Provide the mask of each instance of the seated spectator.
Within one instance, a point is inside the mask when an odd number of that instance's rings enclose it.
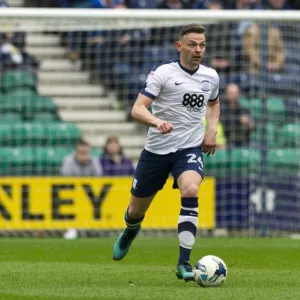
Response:
[[[104,152],[100,160],[101,165],[103,169],[103,176],[120,176],[133,175],[134,171],[133,165],[131,160],[125,157],[119,142],[118,138],[114,136],[108,137],[104,148]]]
[[[210,10],[219,10],[223,9],[223,6],[222,1],[218,0],[211,0],[206,4],[206,8]]]
[[[121,1],[117,0],[90,0],[90,8],[125,8],[125,6]]]
[[[290,9],[289,1],[287,0],[263,0],[262,2],[264,9],[279,10],[283,10]]]
[[[231,82],[226,88],[226,92],[225,99],[222,104],[221,121],[223,125],[225,134],[227,141],[228,147],[236,147],[247,146],[249,142],[250,138],[250,133],[255,127],[254,121],[252,119],[248,111],[244,109],[239,105],[238,101],[241,95],[239,86]]]
[[[158,2],[160,1],[156,0],[124,0],[124,4],[126,8],[135,9],[153,9],[157,8]]]
[[[236,9],[240,10],[245,9],[256,9],[260,8],[259,4],[257,3],[260,1],[254,0],[235,0],[237,1],[230,0],[226,0],[228,1],[224,1],[224,8],[227,9]]]
[[[237,67],[236,56],[236,23],[230,22],[223,22],[221,23],[209,24],[205,26],[207,30],[206,39],[207,37],[206,52],[204,59],[208,64],[208,65],[217,70],[218,73],[233,75],[233,71],[238,71]]]
[[[260,23],[255,23],[246,30],[243,36],[243,46],[245,57],[245,67],[247,72],[255,74],[261,72],[261,46],[260,39],[261,41],[260,27]],[[281,31],[276,27],[271,25],[267,25],[268,34],[267,43],[267,58],[266,67],[267,71],[273,73],[282,71],[283,69],[285,58],[284,42],[282,38]]]
[[[13,42],[14,33],[0,33],[0,72],[3,73],[9,70],[22,70],[30,72],[36,75],[39,64],[35,58],[15,45]]]
[[[76,151],[65,158],[61,170],[61,176],[102,176],[102,170],[96,158],[91,157],[89,144],[85,141],[81,139],[78,142],[76,146]]]
[[[192,9],[193,7],[193,1],[175,0],[163,0],[158,6],[159,9]]]

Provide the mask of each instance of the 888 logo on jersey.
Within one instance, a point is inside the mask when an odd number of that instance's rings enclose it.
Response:
[[[200,94],[192,93],[185,93],[183,96],[182,105],[186,107],[187,107],[187,111],[192,112],[199,112],[201,111],[204,104],[204,99],[205,101],[204,95]]]

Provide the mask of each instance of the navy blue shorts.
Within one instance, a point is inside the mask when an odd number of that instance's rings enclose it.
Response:
[[[204,178],[202,153],[200,147],[196,147],[177,151],[177,152],[164,155],[155,154],[144,149],[141,154],[134,176],[131,192],[134,196],[139,198],[148,197],[154,194],[163,188],[170,173],[173,175],[174,179],[173,189],[178,188],[177,181],[178,177],[184,172],[188,170],[193,170],[199,173]]]

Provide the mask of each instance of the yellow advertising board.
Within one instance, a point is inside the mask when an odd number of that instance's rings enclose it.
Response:
[[[40,178],[1,178],[0,183],[0,230],[21,230],[46,229],[50,230],[74,228],[83,229],[119,229],[124,228],[124,213],[129,202],[132,178],[122,178],[112,177],[94,178],[42,177]],[[143,229],[177,229],[177,221],[180,209],[180,191],[171,189],[173,181],[170,177],[163,190],[158,193],[149,210],[143,223]],[[206,178],[201,186],[199,194],[199,228],[211,229],[215,227],[215,182],[213,178]]]

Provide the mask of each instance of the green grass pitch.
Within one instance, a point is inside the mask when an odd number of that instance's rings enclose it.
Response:
[[[209,254],[220,256],[226,262],[229,272],[227,280],[221,288],[200,288],[193,282],[186,283],[177,279],[175,273],[178,251],[178,242],[176,237],[159,238],[147,237],[139,237],[134,243],[128,255],[123,261],[116,262],[111,259],[114,239],[110,238],[101,238],[70,240],[56,239],[0,239],[0,299],[7,300],[59,300],[74,299],[78,300],[91,299],[134,299],[141,300],[145,299],[180,300],[212,300],[216,299],[229,300],[242,300],[249,299],[262,300],[291,299],[295,300],[300,299],[300,241],[287,239],[223,238],[198,238],[192,252],[192,263],[203,256]]]

